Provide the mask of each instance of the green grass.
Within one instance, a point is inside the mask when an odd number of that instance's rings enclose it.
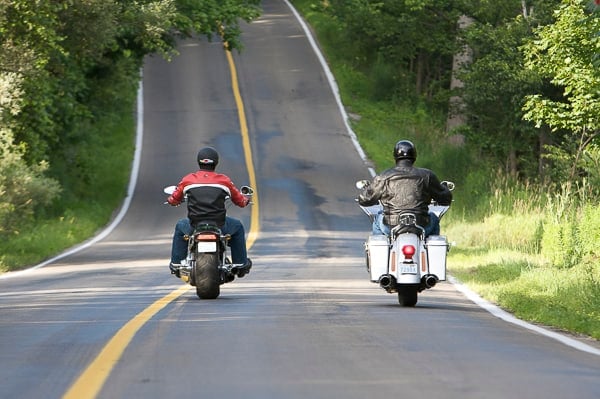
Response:
[[[59,253],[66,249],[84,241],[108,224],[113,214],[122,202],[126,194],[133,156],[135,124],[131,100],[122,105],[120,114],[111,114],[99,120],[94,127],[87,147],[82,149],[86,162],[89,166],[85,175],[89,185],[67,187],[63,202],[57,205],[45,215],[39,215],[34,223],[25,225],[17,233],[0,240],[0,271],[11,271],[18,270],[34,265]],[[121,98],[132,98],[131,93],[126,93]]]
[[[600,269],[598,265],[600,254],[597,244],[600,240],[600,206],[581,203],[577,195],[567,190],[550,196],[530,187],[520,187],[516,185],[495,190],[489,198],[489,215],[480,221],[453,219],[443,231],[455,245],[451,251],[448,260],[449,272],[483,297],[499,305],[524,320],[547,325],[600,339]]]
[[[107,219],[90,218],[88,214],[96,216],[107,213],[89,208],[65,212],[64,216],[53,219],[44,220],[0,243],[0,251],[2,255],[0,259],[0,267],[2,271],[18,270],[38,263],[90,237]]]
[[[567,269],[559,269],[552,267],[540,256],[506,249],[472,248],[461,248],[459,244],[451,249],[448,261],[449,272],[463,283],[490,301],[499,305],[522,319],[555,327],[600,339],[600,273],[597,267],[583,264]]]

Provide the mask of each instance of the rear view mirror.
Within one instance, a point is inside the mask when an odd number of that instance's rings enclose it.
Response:
[[[445,186],[451,191],[453,191],[455,187],[455,184],[453,182],[449,181],[442,181],[441,184]]]
[[[365,187],[371,184],[370,183],[368,180],[360,180],[356,182],[355,185],[357,189],[361,190]]]
[[[242,194],[247,196],[251,196],[254,194],[254,190],[251,187],[247,186],[242,186],[240,189],[240,190]]]

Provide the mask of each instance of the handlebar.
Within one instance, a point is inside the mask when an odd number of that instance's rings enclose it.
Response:
[[[241,194],[247,197],[252,197],[254,194],[254,190],[252,187],[248,186],[241,186],[240,189]],[[172,195],[175,191],[177,186],[171,185],[171,186],[164,187],[163,192],[168,195]],[[163,204],[169,204],[166,200]],[[226,198],[229,199],[229,196]],[[184,200],[185,202],[185,198],[184,196]]]
[[[370,185],[370,181],[366,180],[360,180],[355,183],[355,187],[360,190]],[[446,187],[452,192],[455,188],[455,183],[450,181],[442,181],[441,184]]]

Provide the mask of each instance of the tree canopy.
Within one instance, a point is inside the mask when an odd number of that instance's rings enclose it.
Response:
[[[563,2],[554,14],[555,22],[537,29],[533,40],[525,46],[526,64],[528,70],[534,71],[556,88],[557,95],[551,97],[545,93],[527,94],[524,107],[526,119],[534,122],[537,128],[548,126],[552,132],[553,140],[548,149],[548,156],[560,168],[555,168],[556,177],[565,181],[572,181],[581,176],[592,180],[590,185],[597,190],[600,182],[600,143],[598,139],[600,132],[600,68],[597,61],[600,56],[600,18],[596,15],[591,14],[577,1],[571,0]]]
[[[599,57],[598,1],[588,0],[507,0],[502,2],[485,0],[440,1],[420,0],[330,0],[322,3],[322,8],[332,15],[352,46],[347,62],[364,71],[373,81],[384,80],[383,90],[374,93],[375,99],[417,102],[425,102],[435,109],[452,113],[450,98],[458,98],[464,124],[450,134],[464,135],[468,144],[491,164],[516,178],[559,184],[563,180],[598,175],[599,157],[597,149],[597,109]],[[452,57],[466,47],[471,59],[453,71]],[[457,23],[465,15],[470,20],[468,26],[461,29]],[[461,84],[452,89],[450,83],[453,72]]]

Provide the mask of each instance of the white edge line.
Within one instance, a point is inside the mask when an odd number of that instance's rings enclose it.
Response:
[[[590,345],[588,345],[575,339],[559,333],[545,329],[536,325],[526,322],[517,318],[511,314],[492,304],[481,297],[462,284],[455,278],[450,276],[449,281],[462,293],[469,299],[480,307],[487,311],[494,316],[505,321],[540,334],[558,341],[573,348],[592,354],[600,356],[600,350]]]
[[[136,136],[134,156],[127,194],[118,214],[106,228],[97,235],[91,239],[37,265],[21,271],[9,272],[0,275],[0,279],[5,279],[22,275],[43,267],[64,258],[74,254],[93,245],[106,237],[117,227],[124,217],[127,212],[131,202],[137,181],[141,159],[141,153],[143,137],[143,115],[144,111],[143,104],[143,71],[140,69],[140,77],[137,95],[137,121]]]
[[[551,338],[576,349],[596,355],[600,355],[600,350],[569,337],[540,327],[521,320],[487,301],[461,284],[457,279],[450,276],[449,281],[462,293],[473,302],[496,317],[508,322]],[[351,128],[348,122],[348,116],[341,101],[337,84],[319,48],[314,39],[310,30],[302,18],[297,11],[288,0],[284,0],[302,27],[313,49],[317,56],[326,75],[333,92],[340,111],[342,114],[347,130],[356,149],[363,161],[368,165],[368,160],[364,151],[360,145],[356,135]],[[372,167],[368,167],[371,176],[375,176],[375,171]]]
[[[333,93],[348,133],[356,150],[363,161],[367,166],[371,176],[375,176],[376,172],[372,167],[368,166],[368,159],[348,121],[349,119],[346,111],[341,100],[338,87],[334,77],[311,32],[309,28],[298,12],[288,0],[284,0],[302,27],[307,37],[309,42],[319,61],[326,76]]]

